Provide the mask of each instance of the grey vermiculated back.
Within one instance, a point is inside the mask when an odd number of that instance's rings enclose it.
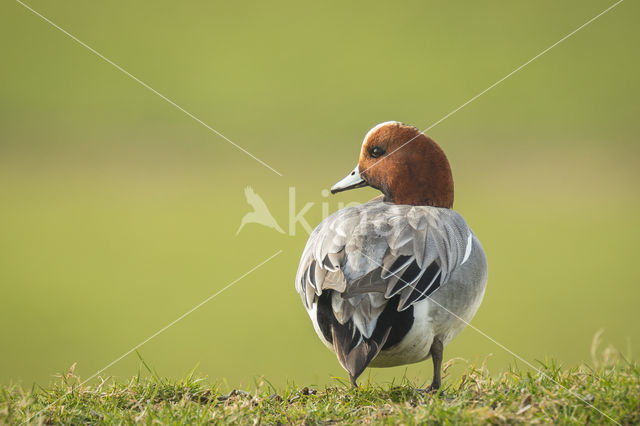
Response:
[[[388,299],[399,294],[398,312],[425,298],[440,286],[444,286],[454,269],[463,263],[465,252],[471,240],[472,233],[462,216],[453,210],[426,206],[395,205],[377,198],[359,206],[346,208],[335,213],[320,223],[311,235],[304,250],[296,278],[296,288],[308,310],[323,291],[333,290],[332,305],[335,316],[341,324],[351,319],[363,335],[369,338],[375,326],[376,319],[384,309]],[[426,281],[421,282],[421,288],[417,290],[416,285],[424,275]]]

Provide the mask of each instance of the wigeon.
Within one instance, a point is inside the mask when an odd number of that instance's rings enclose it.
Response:
[[[473,318],[483,298],[487,281],[487,261],[482,245],[460,214],[453,210],[454,186],[449,162],[439,145],[416,128],[397,122],[385,122],[374,127],[365,136],[356,168],[331,188],[332,194],[369,185],[383,194],[364,204],[339,210],[321,222],[310,236],[301,258],[295,284],[319,338],[336,354],[339,362],[348,373],[353,386],[366,367],[389,367],[419,362],[432,357],[434,369],[431,391],[440,388],[443,349]]]

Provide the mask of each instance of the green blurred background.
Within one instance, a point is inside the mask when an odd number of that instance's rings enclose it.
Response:
[[[307,234],[299,225],[293,237],[250,223],[236,236],[241,217],[250,210],[242,191],[249,184],[261,195],[282,227],[287,228],[289,187],[295,187],[297,211],[307,202],[315,203],[305,217],[312,226],[320,222],[323,202],[334,212],[339,202],[364,201],[377,194],[369,188],[324,198],[322,192],[354,167],[364,133],[379,121],[398,120],[425,128],[609,6],[613,1],[373,2],[100,2],[31,0],[28,4],[282,173],[277,176],[14,1],[0,4],[0,322],[1,326],[0,383],[46,384],[76,361],[76,372],[85,378],[279,250],[283,253],[141,348],[142,357],[163,376],[180,376],[199,363],[199,373],[232,386],[246,386],[262,375],[273,383],[324,384],[345,375],[334,357],[317,339],[292,283]],[[530,362],[551,356],[568,366],[591,361],[589,350],[594,333],[605,328],[604,341],[635,357],[640,349],[638,246],[640,242],[639,82],[640,4],[628,0],[430,131],[450,157],[456,181],[456,206],[483,242],[490,262],[490,286],[473,324]],[[516,360],[475,330],[467,329],[445,350],[445,357],[487,363],[497,373]],[[430,380],[429,362],[409,367],[371,371],[363,376],[382,383],[405,374]],[[140,361],[132,354],[102,374],[125,378],[136,373]]]

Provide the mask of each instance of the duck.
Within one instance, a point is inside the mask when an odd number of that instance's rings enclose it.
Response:
[[[317,336],[336,356],[339,363],[346,371],[353,386],[357,387],[357,379],[367,367],[390,367],[417,363],[432,358],[433,376],[428,391],[436,391],[441,387],[444,347],[466,327],[475,315],[484,297],[488,276],[487,258],[482,245],[461,214],[453,210],[454,186],[450,164],[442,148],[417,128],[397,121],[379,123],[365,134],[356,167],[330,189],[333,194],[367,186],[380,191],[381,195],[363,204],[343,208],[328,216],[311,233],[302,254],[295,280],[295,287],[310,318]]]

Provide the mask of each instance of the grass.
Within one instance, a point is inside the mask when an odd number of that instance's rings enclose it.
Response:
[[[636,364],[620,361],[596,368],[586,366],[564,369],[552,361],[541,364],[542,374],[512,368],[496,376],[491,376],[486,368],[470,366],[458,381],[447,380],[438,393],[425,393],[419,390],[425,383],[414,383],[405,377],[400,383],[381,385],[363,383],[357,390],[338,379],[335,385],[319,389],[289,385],[282,389],[276,389],[265,379],[258,379],[251,390],[224,390],[222,385],[209,383],[192,372],[180,380],[162,379],[142,362],[151,374],[147,378],[139,374],[123,384],[110,379],[86,387],[74,373],[74,367],[49,389],[35,388],[28,391],[16,385],[0,387],[0,423],[16,424],[24,422],[52,424],[66,424],[157,423],[162,424],[203,423],[280,424],[284,423],[313,424],[341,423],[396,424],[434,423],[439,424],[478,423],[549,423],[572,424],[603,423],[640,424],[640,370]]]

